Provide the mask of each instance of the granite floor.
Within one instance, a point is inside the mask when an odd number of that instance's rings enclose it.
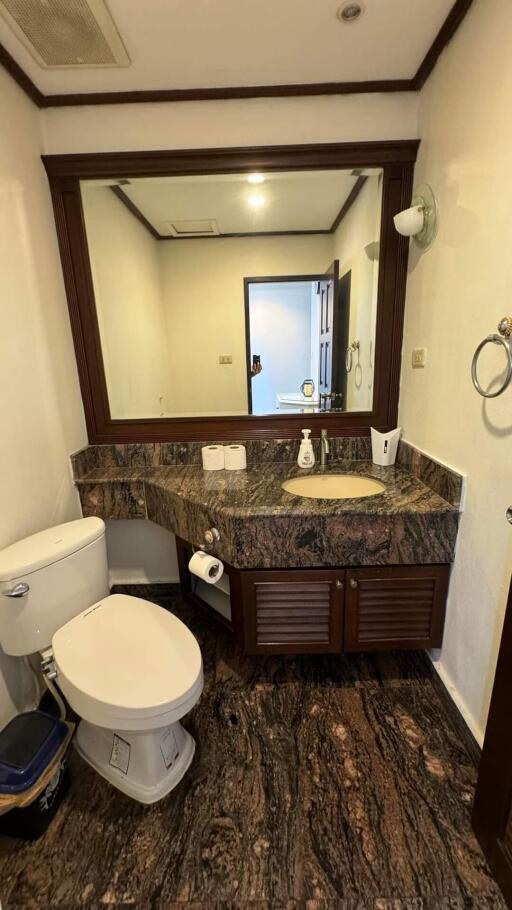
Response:
[[[431,910],[506,910],[470,827],[470,811],[476,775],[475,749],[434,681],[424,656],[394,653],[380,656],[279,658],[246,658],[238,653],[224,628],[181,600],[174,585],[121,589],[159,602],[185,620],[201,642],[206,672],[205,692],[186,723],[199,743],[194,764],[185,779],[168,798],[151,807],[141,807],[108,785],[71,752],[71,791],[48,832],[36,843],[4,841],[0,857],[0,891],[3,909],[132,907],[139,910]]]

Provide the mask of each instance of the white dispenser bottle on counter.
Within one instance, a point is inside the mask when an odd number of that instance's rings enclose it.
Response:
[[[303,437],[300,446],[297,462],[300,468],[309,468],[315,465],[315,457],[312,442],[310,438],[311,430],[307,429],[301,430]]]

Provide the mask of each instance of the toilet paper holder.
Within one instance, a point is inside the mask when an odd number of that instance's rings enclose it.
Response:
[[[220,542],[220,534],[218,530],[214,527],[206,530],[204,534],[204,544],[201,545],[200,549],[204,551],[208,551],[214,544]]]

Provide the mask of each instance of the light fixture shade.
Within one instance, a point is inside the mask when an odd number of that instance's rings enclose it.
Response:
[[[417,235],[423,230],[424,224],[424,211],[423,206],[417,204],[397,214],[394,218],[394,222],[396,229],[401,236],[411,237]]]
[[[438,208],[436,199],[430,186],[425,184],[419,187],[414,194],[411,207],[397,214],[394,218],[395,229],[403,236],[412,237],[417,245],[422,249],[427,249],[433,241],[437,233]]]

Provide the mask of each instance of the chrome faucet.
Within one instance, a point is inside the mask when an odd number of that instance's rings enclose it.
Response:
[[[321,432],[320,458],[321,467],[325,467],[326,463],[326,456],[330,454],[330,444],[327,433],[327,429],[322,429]]]

